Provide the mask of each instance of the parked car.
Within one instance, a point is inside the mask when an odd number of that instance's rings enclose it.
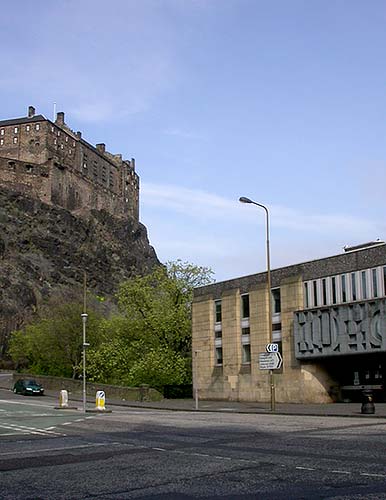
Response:
[[[15,394],[32,395],[44,395],[44,389],[41,384],[37,383],[35,380],[27,379],[20,379],[14,384],[13,391]]]

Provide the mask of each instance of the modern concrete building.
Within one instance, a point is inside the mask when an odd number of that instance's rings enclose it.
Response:
[[[269,320],[271,321],[273,341],[278,343],[283,360],[282,369],[274,371],[277,402],[326,402],[357,399],[364,388],[372,389],[378,399],[385,398],[384,386],[386,379],[386,244],[381,240],[354,247],[345,248],[342,254],[271,270],[271,290],[272,318],[268,318],[267,273],[260,273],[200,287],[195,290],[193,305],[193,361],[194,378],[200,399],[215,399],[249,401],[270,401],[269,371],[260,369],[259,359],[270,340]]]

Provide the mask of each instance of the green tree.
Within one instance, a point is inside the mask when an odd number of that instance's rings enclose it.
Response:
[[[34,373],[58,376],[76,377],[79,372],[79,367],[81,363],[82,343],[82,323],[81,319],[82,305],[77,303],[68,303],[57,306],[44,312],[44,316],[21,330],[13,332],[10,339],[8,351],[12,359],[18,367],[22,367]],[[91,309],[88,313],[87,330],[87,340],[93,345],[102,340],[98,333],[98,325],[101,319],[100,315]]]
[[[110,339],[99,348],[88,351],[87,376],[95,381],[115,383],[120,380],[128,385],[146,383],[158,387],[167,384],[187,383],[191,377],[191,306],[194,287],[212,283],[212,272],[209,268],[196,266],[179,260],[156,268],[149,275],[132,278],[121,285],[117,296],[121,315],[105,321],[101,325],[105,337]]]

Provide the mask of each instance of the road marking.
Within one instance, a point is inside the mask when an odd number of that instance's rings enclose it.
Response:
[[[16,452],[7,452],[1,453],[0,451],[0,456],[13,455],[22,455],[29,454],[44,453],[52,451],[59,452],[68,450],[79,449],[98,447],[109,446],[113,443],[87,443],[89,444],[81,445],[64,447],[52,448],[37,449],[31,450],[24,450]]]
[[[6,429],[9,430],[17,431],[29,434],[48,435],[54,435],[63,436],[63,433],[55,432],[51,430],[47,429],[41,429],[33,427],[9,423],[10,424],[1,424],[0,422],[0,428]]]
[[[152,447],[153,450],[160,451],[164,451],[164,452],[168,450],[162,448]]]
[[[305,470],[314,471],[317,469],[313,468],[298,466],[296,466],[295,468],[301,470]]]
[[[329,471],[332,473],[343,474],[345,474],[350,475],[351,473],[350,471],[334,470]]]

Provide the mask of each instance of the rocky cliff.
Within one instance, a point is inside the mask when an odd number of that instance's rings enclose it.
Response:
[[[78,217],[62,208],[49,206],[37,200],[26,197],[18,193],[0,189],[0,359],[4,354],[7,337],[10,331],[20,327],[26,319],[30,319],[42,303],[59,292],[81,289],[85,270],[88,290],[98,295],[112,297],[119,284],[131,276],[149,272],[159,262],[153,248],[149,245],[146,228],[141,224],[115,218],[105,212],[92,211],[86,216]]]

